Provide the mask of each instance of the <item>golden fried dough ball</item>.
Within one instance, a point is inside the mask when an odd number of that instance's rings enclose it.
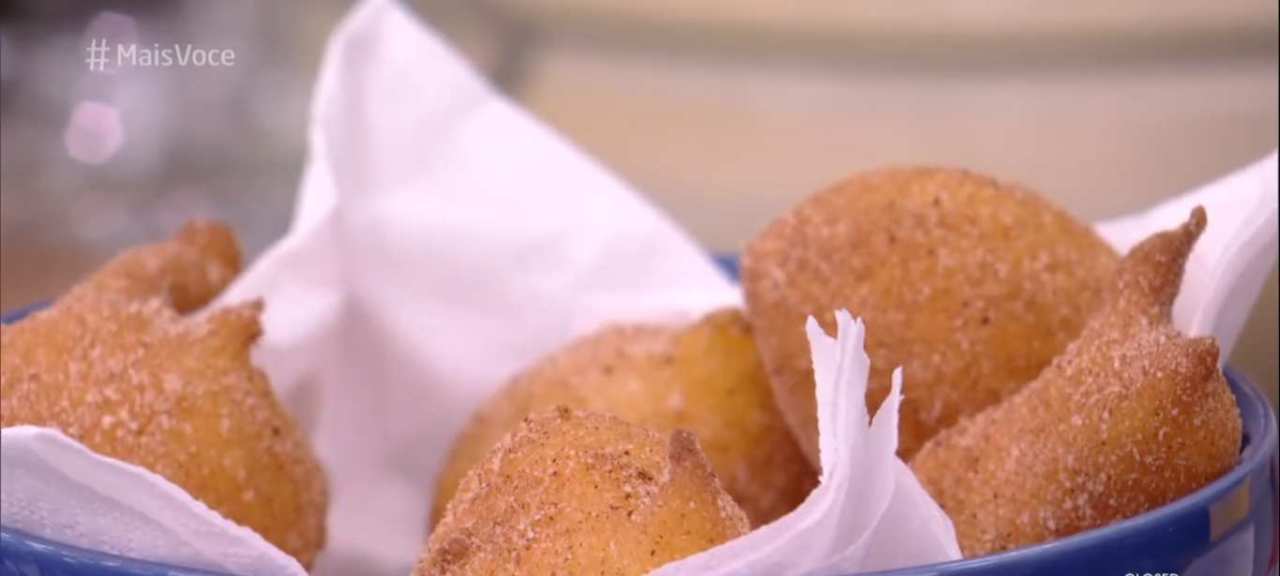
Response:
[[[747,533],[747,517],[720,487],[693,434],[679,430],[665,436],[615,417],[559,407],[530,416],[467,474],[430,539],[414,575],[511,574],[640,574]]]
[[[133,248],[121,254],[70,290],[57,304],[59,308],[82,307],[101,307],[105,305],[124,304],[160,297],[178,313],[194,311],[207,303],[225,288],[238,273],[241,267],[239,247],[231,230],[221,223],[196,221],[186,224],[171,241]]]
[[[173,241],[126,251],[80,284],[50,308],[0,331],[0,426],[33,425],[57,428],[98,453],[142,466],[171,481],[224,516],[255,531],[308,566],[325,541],[326,479],[302,434],[277,401],[265,375],[251,364],[248,350],[260,334],[258,302],[225,308],[198,319],[180,316],[178,312],[197,309],[218,293],[238,272],[239,254],[232,234],[220,224],[189,224]]]
[[[813,375],[804,325],[808,315],[819,319],[831,331],[831,310],[846,309],[866,321],[866,347],[872,365],[868,386],[868,405],[878,405],[889,390],[892,369],[903,365],[905,385],[901,414],[899,454],[907,458],[935,433],[1005,397],[1035,377],[1080,331],[1086,318],[1096,307],[1118,257],[1087,227],[1026,189],[964,171],[926,168],[883,169],[856,175],[801,202],[754,239],[745,251],[742,272],[748,315],[782,413],[811,461],[817,463],[817,432]]]
[[[610,414],[662,432],[685,428],[696,434],[727,492],[739,503],[755,526],[766,523],[794,509],[816,485],[817,474],[800,451],[776,408],[747,323],[739,310],[721,310],[687,327],[632,325],[610,327],[576,341],[522,373],[478,411],[457,441],[438,483],[432,521],[437,521],[465,473],[480,461],[499,440],[517,426],[526,415],[558,405]]]
[[[1178,289],[1187,254],[1204,226],[1204,212],[1198,208],[1191,220],[1178,229],[1153,236],[1134,248],[1121,264],[1105,307],[1090,320],[1082,334],[1038,377],[1015,395],[937,435],[913,458],[912,469],[953,520],[962,549],[971,557],[1062,537],[1139,514],[1194,491],[1229,471],[1237,460],[1241,443],[1241,422],[1237,406],[1218,365],[1218,347],[1212,338],[1188,338],[1170,325],[1170,309]]]

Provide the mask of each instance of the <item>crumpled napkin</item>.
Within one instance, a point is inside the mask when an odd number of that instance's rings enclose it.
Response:
[[[312,104],[308,159],[291,229],[224,294],[218,305],[263,296],[265,336],[254,353],[288,408],[309,435],[331,478],[329,541],[314,569],[315,574],[406,574],[425,540],[429,501],[446,449],[475,406],[518,370],[573,338],[612,321],[681,321],[720,307],[740,305],[740,295],[689,238],[640,196],[560,137],[489,88],[464,62],[399,4],[372,0],[356,6],[330,39]],[[836,342],[812,332],[822,405],[823,484],[797,512],[740,540],[762,544],[741,572],[794,573],[837,566],[851,570],[912,564],[955,555],[955,543],[933,503],[893,453],[898,395],[892,395],[869,422],[859,389],[861,328],[845,316]],[[50,431],[9,428],[3,432],[2,524],[71,543],[206,569],[258,575],[301,575],[301,568],[279,560],[280,552],[183,495],[182,490],[150,472],[90,453],[71,440]],[[1195,194],[1209,209],[1209,228],[1188,265],[1188,282],[1207,281],[1205,289],[1185,290],[1178,304],[1178,325],[1216,334],[1227,352],[1275,256],[1275,156]],[[1117,247],[1186,216],[1177,205],[1099,227]],[[81,515],[82,509],[136,521],[139,531],[118,530]],[[696,567],[721,548],[685,561]],[[1219,229],[1228,236],[1220,243],[1209,241]],[[910,373],[900,387],[911,394]],[[805,558],[802,569],[785,558]]]
[[[951,522],[897,455],[898,408],[902,397],[902,368],[893,372],[890,392],[869,424],[865,395],[870,361],[864,350],[865,326],[844,310],[836,311],[837,339],[826,335],[812,316],[805,325],[811,349],[818,403],[819,450],[821,467],[820,484],[795,511],[746,535],[702,553],[664,566],[656,575],[845,574],[945,561],[962,557]]]
[[[94,453],[78,442],[53,429],[31,426],[6,427],[0,435],[0,462],[4,480],[0,485],[0,507],[4,526],[22,529],[53,540],[122,556],[243,575],[306,574],[297,560],[263,540],[256,532],[223,518],[174,484],[138,466]]]

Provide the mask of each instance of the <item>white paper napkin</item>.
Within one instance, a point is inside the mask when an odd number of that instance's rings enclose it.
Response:
[[[231,287],[220,303],[265,297],[265,335],[254,355],[286,405],[308,433],[330,476],[329,542],[314,567],[317,574],[407,574],[425,541],[429,500],[448,445],[476,406],[516,371],[571,339],[610,321],[687,319],[716,308],[740,304],[740,295],[690,238],[627,186],[536,120],[498,95],[435,35],[398,4],[374,0],[359,4],[335,31],[326,52],[311,111],[310,152],[291,229]],[[955,544],[937,517],[937,507],[895,455],[898,394],[892,394],[869,423],[861,392],[861,328],[844,316],[837,342],[813,332],[823,426],[823,484],[798,511],[744,538],[762,547],[741,572],[794,573],[811,570],[880,568],[954,556]],[[215,570],[204,551],[250,549],[234,555],[270,559],[280,552],[251,539],[198,503],[175,498],[181,490],[145,470],[61,445],[75,441],[4,429],[3,524],[70,542]],[[1188,277],[1205,281],[1178,301],[1180,322],[1218,335],[1226,352],[1275,258],[1275,155],[1269,163],[1252,168],[1200,191],[1209,212],[1209,228],[1189,266]],[[173,532],[164,536],[187,547],[132,547],[135,536],[79,517],[85,508],[123,517],[138,516]],[[1118,248],[1186,217],[1180,205],[1099,228]],[[157,498],[174,505],[164,515],[198,518],[189,524],[156,521],[145,513]],[[1271,199],[1244,211],[1214,204],[1225,197]],[[271,563],[241,573],[297,575],[301,569]],[[44,482],[64,482],[71,497],[57,500],[37,489]],[[106,469],[117,479],[108,489],[92,490]],[[9,506],[39,508],[40,514],[12,514]],[[784,560],[804,551],[803,570]],[[1231,232],[1221,243],[1208,241],[1218,229]],[[188,527],[221,527],[227,535]],[[911,374],[900,385],[910,394]]]
[[[405,574],[423,544],[434,480],[454,437],[475,407],[518,370],[573,338],[611,320],[688,318],[712,308],[735,305],[740,295],[689,237],[643,199],[556,134],[491,90],[461,58],[396,3],[370,2],[359,6],[338,28],[327,51],[312,110],[311,150],[300,196],[299,219],[287,238],[264,255],[222,298],[225,303],[265,296],[264,336],[256,356],[291,409],[303,421],[330,476],[329,544],[315,566],[319,574]]]
[[[828,337],[811,316],[806,327],[812,355],[818,405],[819,448],[821,468],[820,484],[795,511],[742,537],[695,556],[669,564],[656,572],[659,576],[728,575],[847,574],[952,560],[961,556],[951,522],[897,455],[898,410],[901,399],[902,369],[893,371],[891,389],[869,426],[865,395],[870,361],[864,350],[865,326],[843,309],[836,313],[838,338]]]
[[[1096,231],[1122,254],[1154,231],[1172,228],[1184,222],[1194,206],[1205,206],[1208,224],[1189,257],[1181,288],[1173,309],[1174,325],[1192,335],[1211,335],[1217,337],[1221,351],[1220,360],[1225,362],[1277,258],[1277,153],[1273,151],[1270,155],[1213,182],[1162,203],[1142,213],[1120,217],[1097,224]]]
[[[245,575],[306,574],[295,559],[266,542],[258,533],[221,517],[180,488],[148,470],[94,453],[57,430],[31,426],[5,427],[0,438],[0,469],[4,470],[0,502],[4,525],[29,531],[56,542],[72,543],[90,550],[213,571]]]

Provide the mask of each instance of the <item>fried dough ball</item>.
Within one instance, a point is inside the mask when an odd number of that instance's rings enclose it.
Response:
[[[831,310],[848,309],[867,323],[866,347],[872,366],[868,384],[868,404],[877,406],[889,390],[891,370],[902,365],[906,384],[901,411],[899,454],[908,459],[927,439],[964,416],[992,405],[1034,378],[1081,330],[1085,319],[1097,306],[1118,256],[1087,227],[1026,189],[965,171],[927,168],[902,168],[860,173],[806,199],[776,221],[750,243],[744,255],[742,276],[749,317],[780,408],[811,462],[818,462],[814,382],[804,326],[807,316],[819,318],[830,332]]]
[[[252,529],[308,567],[325,540],[326,480],[304,437],[278,403],[264,374],[252,366],[248,350],[261,333],[258,318],[262,304],[252,303],[217,310],[202,318],[180,316],[205,304],[231,280],[239,269],[239,252],[231,232],[220,224],[195,223],[187,225],[172,241],[126,251],[77,286],[48,309],[0,331],[0,426],[32,425],[56,428],[101,454],[139,465],[163,476],[226,517]]]
[[[727,492],[739,503],[755,526],[766,523],[794,509],[816,485],[817,474],[800,451],[776,407],[747,324],[739,310],[724,310],[710,314],[691,326],[630,325],[609,327],[575,342],[522,373],[478,411],[457,441],[440,477],[433,510],[433,521],[437,521],[465,473],[482,459],[499,440],[517,426],[526,415],[558,405],[610,414],[662,432],[683,428],[696,434]]]
[[[1122,261],[1106,307],[1090,320],[1080,337],[1034,381],[1011,397],[933,438],[916,456],[911,466],[923,484],[950,516],[966,556],[977,556],[1062,537],[1139,514],[1194,491],[1229,471],[1237,460],[1241,444],[1241,422],[1237,406],[1218,365],[1218,349],[1214,339],[1185,337],[1170,325],[1170,309],[1178,290],[1186,257],[1205,224],[1204,210],[1198,209],[1183,227],[1147,238]]]
[[[665,436],[611,416],[558,407],[530,416],[467,474],[440,524],[432,534],[414,575],[511,574],[643,574],[668,562],[688,556],[748,532],[747,517],[720,486],[693,434],[679,430]]]

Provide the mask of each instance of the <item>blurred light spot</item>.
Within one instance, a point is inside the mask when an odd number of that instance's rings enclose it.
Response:
[[[78,103],[73,110],[63,136],[64,144],[70,157],[82,162],[95,165],[104,163],[115,155],[121,148],[125,140],[125,131],[118,111],[114,106],[91,100],[85,100]]]
[[[108,40],[113,51],[116,43],[128,44],[135,43],[137,39],[137,29],[136,20],[128,15],[112,11],[101,11],[88,23],[85,33],[86,38],[98,38]]]

